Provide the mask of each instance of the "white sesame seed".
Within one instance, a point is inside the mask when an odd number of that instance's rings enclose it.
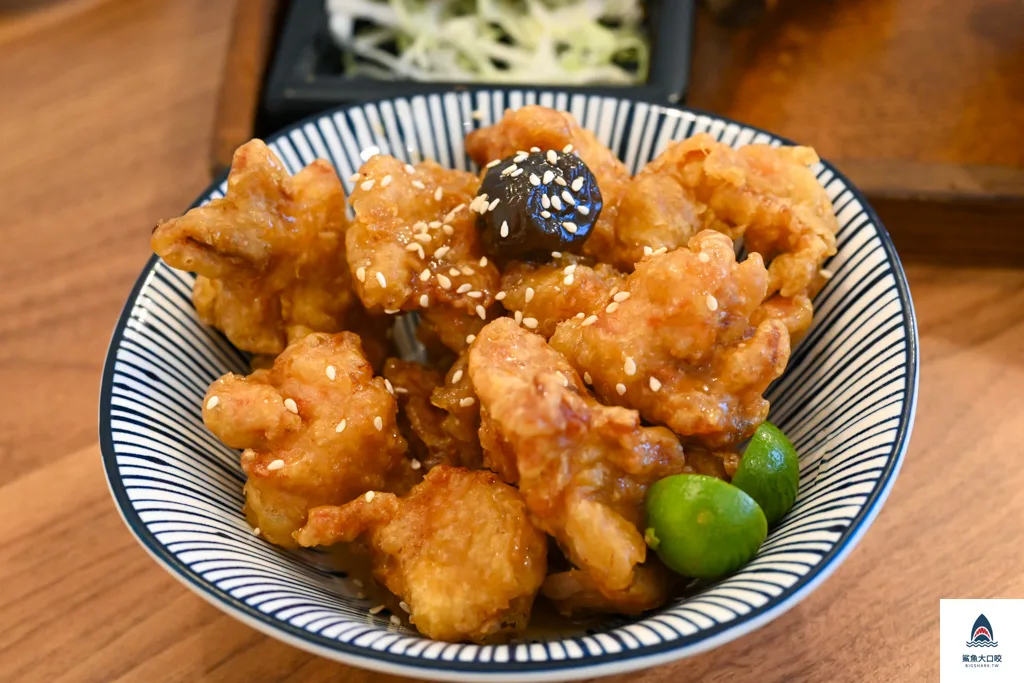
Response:
[[[498,205],[500,201],[500,198],[496,198],[488,204],[487,210],[490,211],[494,211],[494,210]]]
[[[454,227],[446,223],[442,225],[442,230],[446,235],[450,236],[454,234]]]
[[[546,154],[546,158],[549,163],[553,165],[557,163],[558,159],[557,153],[553,150],[548,150]]]
[[[530,148],[530,152],[533,153],[537,153],[541,152],[541,149],[538,147],[534,146]]]
[[[328,365],[325,370],[327,378],[333,382],[336,378],[337,373],[336,372],[336,368],[332,365]]]
[[[433,256],[436,259],[441,259],[450,251],[451,247],[447,245],[443,245],[445,246],[440,247],[434,251]]]
[[[425,244],[430,242],[434,238],[430,234],[426,233],[417,233],[412,237],[416,240]]]
[[[428,281],[431,275],[431,272],[429,268],[425,268],[419,275],[419,279],[424,282]]]
[[[376,416],[373,421],[374,426],[377,431],[382,431],[383,427],[383,421],[380,416]]]
[[[544,172],[542,182],[546,185],[550,184],[553,180],[555,176],[554,172],[550,170]]]
[[[596,315],[589,315],[581,324],[581,326],[588,326],[596,323],[598,319]]]
[[[429,306],[429,296],[426,294],[422,294],[419,298],[419,302],[420,306],[425,308]]]
[[[472,290],[472,285],[468,283],[464,283],[457,288],[456,293],[463,294]]]
[[[353,183],[353,184],[361,180],[362,178],[362,174],[357,172],[353,174],[348,178],[349,182]]]
[[[562,152],[567,154],[571,152],[573,148],[573,146],[571,143],[566,145],[563,147]]]
[[[211,396],[206,405],[207,410],[212,410],[218,405],[220,400],[218,396]]]
[[[658,247],[660,248],[654,250],[651,255],[656,256],[661,255],[667,253],[668,250],[667,247],[662,246],[664,247]]]
[[[576,177],[571,184],[571,188],[575,193],[581,190],[584,183],[583,177]]]
[[[503,176],[508,175],[518,168],[516,164],[514,163],[502,169],[501,174]]]
[[[495,159],[488,163],[485,167],[487,169],[493,168],[495,166],[499,164],[501,160],[499,159]]]
[[[514,319],[517,324],[521,324],[523,320],[523,313],[520,311],[515,311],[514,314]]]
[[[567,191],[563,191],[561,194],[562,199],[570,206],[575,206],[576,202],[572,195]]]
[[[434,229],[439,228],[443,225],[441,221],[432,221],[428,224],[429,228],[430,228]]]
[[[428,224],[423,221],[418,221],[413,225],[413,229],[418,232],[427,232],[428,228]]]
[[[448,272],[450,276],[454,277],[458,277],[460,275],[460,271],[456,268],[455,267],[451,267]]]
[[[650,388],[653,392],[657,392],[661,390],[662,384],[658,379],[652,376],[649,380],[649,384]]]
[[[636,374],[637,368],[635,362],[632,357],[627,357],[624,364],[624,370],[627,376],[632,376]]]
[[[386,175],[385,175],[381,182],[381,187],[384,188],[388,186],[392,181],[392,177],[390,174]]]
[[[561,380],[564,387],[568,387],[569,381],[565,374],[560,371],[556,371],[555,373]]]
[[[382,611],[387,607],[382,604],[372,607],[367,611],[372,615],[376,615]],[[369,495],[373,492],[367,492],[368,501],[373,499]]]
[[[451,280],[446,276],[442,274],[437,275],[438,282],[442,288],[447,290],[451,288],[452,284]]]
[[[396,394],[407,394],[409,393],[408,389],[407,389],[403,387],[394,387],[394,390]]]
[[[549,211],[545,210],[541,212],[541,216],[544,218],[549,218],[551,217],[551,213]]]
[[[561,176],[556,176],[554,180],[556,184],[560,186],[565,187],[567,186],[567,183],[565,179]]]
[[[382,288],[385,288],[387,285],[386,278],[382,272],[378,271],[375,276],[377,281]]]
[[[434,193],[434,197],[436,201],[440,201],[443,197],[443,187],[437,187]]]
[[[519,163],[523,162],[527,157],[528,156],[525,152],[523,153],[517,154],[513,159],[514,162]]]
[[[626,388],[624,384],[620,383],[616,384],[615,389],[618,395],[624,395],[626,391]]]
[[[577,227],[575,223],[566,221],[562,223],[562,227],[569,232],[573,234],[577,233]]]
[[[422,181],[418,180],[414,180],[410,183],[414,188],[422,190],[426,189],[425,185]]]
[[[405,163],[404,170],[409,174],[413,174],[415,173],[415,169],[412,165],[407,163],[406,165]]]
[[[452,376],[451,381],[453,384],[457,384],[462,378],[464,373],[462,369],[458,369]]]
[[[481,319],[486,321],[486,311],[483,306],[478,304],[475,308],[476,312]]]
[[[536,329],[539,324],[537,319],[531,317],[527,317],[522,320],[523,325],[530,329]]]
[[[541,196],[541,201],[543,209],[550,209],[551,205],[550,197],[546,194]]]
[[[466,208],[466,203],[460,203],[445,216],[444,222],[449,222],[454,219],[458,212]]]
[[[269,471],[275,471],[281,469],[285,466],[284,460],[280,459],[275,459],[267,465],[266,469]]]
[[[524,171],[522,168],[518,168],[510,174],[510,177],[515,178],[524,173]]]
[[[557,211],[562,211],[563,207],[562,203],[559,197],[556,195],[551,197],[551,204],[553,208]]]
[[[574,280],[574,275],[570,274],[567,274],[563,279],[563,281],[564,285],[569,286],[573,284]]]
[[[459,405],[462,407],[469,407],[475,404],[475,399],[472,397],[465,397],[460,400]]]
[[[482,292],[474,290],[467,293],[467,296],[471,298],[482,298],[483,295]]]
[[[593,384],[593,380],[589,372],[584,372],[583,378],[585,383],[589,385]]]
[[[343,433],[347,426],[347,419],[343,419],[336,425],[335,429],[336,433]]]
[[[500,228],[500,237],[507,238],[509,234],[509,227],[507,221],[503,221]]]
[[[384,313],[388,315],[392,315],[396,314],[400,312],[400,309],[392,309],[384,308]]]
[[[360,187],[363,191],[367,191],[371,190],[375,183],[375,179],[370,179],[365,181],[361,183]]]
[[[558,251],[552,251],[551,254],[552,258],[557,259],[561,258],[562,256],[562,252]]]
[[[397,626],[401,625],[401,620],[398,616],[394,615],[391,615],[389,620],[390,624]]]
[[[252,531],[253,535],[258,536],[259,536],[261,531],[259,527],[256,527],[252,529]]]
[[[564,268],[563,271],[566,274],[571,274],[575,272],[577,268],[577,263],[571,263]]]
[[[575,318],[578,319],[582,320],[586,317],[585,313],[581,311],[576,314]]]
[[[828,280],[834,277],[834,273],[827,269],[821,269],[820,274],[823,279]]]
[[[712,295],[708,294],[706,298],[706,305],[710,311],[714,311],[719,308],[719,304],[716,298]]]
[[[653,252],[652,248],[649,246],[644,245],[646,246],[643,247],[643,252],[644,256],[650,256]]]
[[[471,344],[475,341],[476,337],[476,335],[472,334],[468,335],[467,334],[466,340],[465,340],[467,344]]]
[[[399,607],[404,611],[407,613],[411,611],[410,610],[408,604],[404,601],[400,601],[399,603]]]
[[[578,210],[581,214],[585,215],[589,215],[590,211],[589,207],[585,205],[580,205],[579,207],[578,205]]]
[[[539,186],[541,183],[541,179],[535,174],[530,174],[529,178],[529,182],[534,186]]]
[[[411,468],[414,470],[419,470],[422,466],[421,462],[417,459],[413,459],[411,462]]]
[[[298,414],[298,408],[296,402],[291,398],[285,398],[284,401],[284,405],[286,409],[294,414]]]
[[[698,260],[703,263],[707,263],[710,262],[710,256],[706,253],[701,251],[698,255]]]
[[[488,260],[486,256],[484,256],[480,258],[479,262],[479,266],[482,267],[486,267],[488,264]]]
[[[613,296],[613,300],[617,302],[622,302],[630,298],[631,295],[630,292],[618,292]]]
[[[504,300],[508,294],[504,291],[499,291],[495,296],[495,300],[500,301]]]
[[[358,267],[356,273],[357,279],[361,282],[365,282],[365,267]]]
[[[613,313],[618,307],[618,302],[612,302],[606,307],[605,311],[608,313]]]
[[[525,302],[528,303],[533,299],[535,294],[535,290],[531,287],[527,287],[525,294]]]
[[[385,378],[384,380],[385,386],[388,392],[394,395],[394,388],[392,384],[389,379]]]

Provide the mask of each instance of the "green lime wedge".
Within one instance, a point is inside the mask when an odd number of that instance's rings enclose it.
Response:
[[[795,449],[782,431],[767,421],[760,425],[746,448],[732,481],[733,485],[743,490],[761,506],[769,525],[773,525],[787,513],[795,501],[799,485],[799,460]]]
[[[670,569],[685,576],[697,578],[715,578],[733,572],[748,562],[755,554],[767,535],[767,524],[764,514],[753,498],[731,484],[711,476],[682,474],[659,479],[648,491],[646,499],[647,527],[645,533],[646,542]]]

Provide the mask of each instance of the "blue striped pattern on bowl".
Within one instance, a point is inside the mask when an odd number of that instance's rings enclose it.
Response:
[[[891,488],[909,440],[917,387],[917,341],[913,311],[903,272],[888,236],[862,196],[833,168],[824,162],[814,170],[831,197],[840,226],[838,254],[826,265],[835,275],[817,297],[815,323],[805,340],[795,349],[787,373],[769,389],[773,420],[790,436],[801,455],[801,490],[795,506],[768,538],[755,559],[741,571],[640,619],[610,618],[600,628],[496,646],[435,642],[389,623],[387,611],[374,616],[345,577],[331,571],[316,551],[284,552],[253,536],[241,512],[243,477],[236,452],[220,444],[202,425],[200,402],[209,383],[226,371],[245,372],[247,359],[216,332],[199,323],[190,300],[192,276],[174,271],[153,257],[136,283],[113,336],[103,377],[100,414],[101,446],[110,489],[130,530],[161,565],[210,602],[266,633],[323,656],[381,671],[446,680],[562,680],[623,672],[695,654],[755,629],[796,604],[835,569],[867,529]],[[498,90],[404,98],[341,109],[299,123],[267,141],[293,173],[318,156],[331,160],[345,184],[366,158],[379,151],[410,161],[431,157],[446,167],[473,169],[462,147],[466,131],[498,121],[505,109],[535,103],[569,111],[636,171],[672,142],[704,130],[730,145],[785,142],[767,133],[710,115],[615,98],[517,90]],[[197,205],[223,195],[223,179],[208,190]]]

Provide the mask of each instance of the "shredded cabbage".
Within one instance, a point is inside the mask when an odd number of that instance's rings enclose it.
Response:
[[[384,79],[405,79],[428,81],[519,83],[574,85],[602,84],[625,85],[646,81],[650,49],[642,28],[643,12],[637,0],[326,0],[330,31],[344,55],[346,73]]]

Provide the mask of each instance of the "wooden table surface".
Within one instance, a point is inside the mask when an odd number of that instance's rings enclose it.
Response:
[[[115,511],[104,482],[96,436],[98,386],[104,351],[118,312],[148,253],[148,235],[156,219],[177,214],[204,188],[213,110],[232,2],[210,0],[21,0],[0,6],[0,459],[0,681],[381,681],[390,679],[335,664],[265,637],[207,605],[159,568],[132,539]],[[917,422],[909,454],[889,500],[861,545],[825,584],[793,610],[755,633],[695,658],[618,679],[622,681],[937,681],[938,609],[941,597],[1024,597],[1024,471],[1019,450],[1024,440],[1024,269],[954,268],[907,262],[920,328],[922,372]]]

